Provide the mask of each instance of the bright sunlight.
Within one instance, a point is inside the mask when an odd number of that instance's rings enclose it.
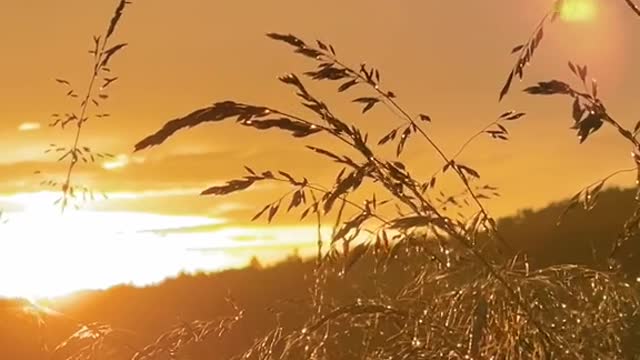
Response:
[[[51,205],[59,195],[50,191],[3,196],[2,201],[13,205],[16,210],[6,213],[7,223],[0,225],[0,274],[5,274],[0,281],[0,296],[38,298],[62,296],[82,289],[104,289],[121,283],[139,286],[150,285],[182,273],[206,272],[245,266],[253,255],[258,254],[266,262],[275,261],[287,255],[287,249],[299,248],[304,253],[313,248],[313,241],[301,242],[302,239],[314,239],[315,228],[237,228],[224,226],[219,230],[207,232],[182,232],[174,230],[224,224],[225,220],[191,216],[174,216],[122,211],[97,211],[68,209],[62,216],[59,207]]]
[[[167,240],[143,231],[151,229],[176,228],[215,224],[216,220],[203,217],[167,216],[128,212],[102,212],[69,210],[62,216],[59,208],[51,205],[59,194],[43,193],[20,194],[2,199],[14,202],[23,209],[6,214],[8,222],[0,227],[0,273],[10,275],[0,281],[0,294],[7,296],[21,296],[38,297],[63,295],[79,289],[95,289],[104,288],[120,283],[131,283],[137,285],[148,285],[184,271],[194,271],[201,267],[206,270],[214,270],[235,265],[233,260],[221,253],[203,255],[186,249],[179,242]]]
[[[594,0],[565,0],[561,5],[560,15],[563,20],[571,22],[582,22],[592,20],[596,15],[597,7]]]

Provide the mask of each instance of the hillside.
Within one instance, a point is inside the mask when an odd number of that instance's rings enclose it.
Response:
[[[225,299],[229,296],[245,313],[230,332],[218,340],[211,340],[193,347],[189,351],[195,360],[206,354],[212,359],[225,359],[240,352],[252,344],[255,338],[265,334],[279,324],[285,328],[300,327],[310,315],[310,292],[313,285],[313,263],[293,258],[274,267],[231,270],[209,275],[181,276],[153,287],[139,288],[120,286],[104,291],[82,292],[49,306],[65,315],[45,315],[39,324],[36,318],[23,311],[27,303],[16,300],[0,301],[0,346],[4,358],[17,360],[46,359],[41,343],[51,348],[75,331],[77,323],[101,322],[127,331],[126,344],[134,349],[154,341],[160,334],[183,321],[235,316],[234,308]],[[525,210],[514,216],[500,220],[499,225],[504,235],[519,249],[528,252],[533,267],[563,263],[577,263],[601,267],[613,240],[622,228],[624,220],[632,211],[634,193],[630,190],[611,189],[602,193],[597,207],[590,214],[580,210],[571,213],[559,227],[554,224],[567,203],[553,204],[538,211]],[[403,277],[412,275],[403,272],[401,267],[393,268],[382,277],[376,277],[372,260],[360,262],[345,279],[331,278],[329,288],[335,302],[347,302],[373,292],[396,293]],[[630,276],[637,277],[639,265],[628,259],[623,263]],[[624,253],[632,253],[628,247]]]

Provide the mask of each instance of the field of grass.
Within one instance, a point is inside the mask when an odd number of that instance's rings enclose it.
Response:
[[[389,88],[380,68],[365,62],[355,66],[331,43],[280,32],[267,32],[266,38],[306,62],[306,71],[281,75],[276,80],[294,93],[298,109],[221,98],[162,123],[133,145],[134,154],[144,154],[206,124],[212,126],[234,125],[267,136],[281,135],[292,154],[303,151],[315,156],[318,168],[327,164],[329,184],[287,167],[289,159],[278,159],[276,166],[244,166],[244,174],[202,189],[200,195],[214,199],[250,192],[257,187],[277,184],[268,203],[251,203],[256,212],[251,221],[275,222],[284,215],[317,224],[315,256],[305,259],[294,256],[277,265],[263,268],[256,259],[250,268],[207,275],[185,275],[148,288],[120,286],[104,291],[91,291],[52,301],[5,300],[0,307],[0,353],[8,359],[92,360],[217,359],[640,359],[640,262],[640,190],[608,187],[614,176],[635,172],[640,185],[640,122],[629,124],[615,116],[589,66],[570,60],[562,79],[529,79],[529,69],[535,67],[540,51],[557,21],[586,21],[594,15],[587,1],[555,0],[528,37],[510,50],[514,61],[495,94],[499,108],[520,89],[541,108],[545,97],[566,99],[564,111],[579,144],[590,144],[596,133],[605,132],[632,152],[631,168],[617,171],[578,190],[574,197],[537,211],[524,210],[515,216],[499,219],[492,214],[487,202],[501,195],[499,189],[486,182],[483,172],[464,157],[479,139],[498,142],[510,141],[512,126],[529,118],[528,112],[507,108],[496,113],[492,120],[453,150],[434,135],[432,115],[408,108],[394,90]],[[65,177],[41,182],[61,193],[56,203],[63,215],[71,207],[79,207],[100,193],[82,184],[78,168],[118,157],[82,144],[87,127],[110,116],[102,107],[118,78],[109,65],[129,45],[116,39],[131,1],[119,0],[103,34],[94,36],[87,88],[79,92],[68,79],[55,79],[75,106],[70,112],[54,114],[50,125],[70,135],[65,145],[51,144],[45,152],[55,154]],[[335,108],[340,101],[356,108],[359,117],[383,110],[391,120],[380,135],[365,121],[356,121]],[[423,157],[406,158],[408,146],[414,146],[438,163],[425,173]],[[633,0],[618,2],[637,22],[640,11]],[[319,86],[327,86],[333,93],[320,96]],[[329,237],[321,231],[327,224],[332,228]],[[238,151],[251,146],[238,141]]]

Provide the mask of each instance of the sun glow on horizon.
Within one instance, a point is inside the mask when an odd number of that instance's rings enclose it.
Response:
[[[14,204],[18,209],[7,213],[8,223],[0,225],[0,297],[49,298],[67,295],[79,290],[103,289],[120,284],[148,286],[183,273],[209,272],[245,266],[253,255],[257,255],[265,264],[285,257],[291,252],[286,249],[299,248],[302,253],[311,254],[315,240],[315,227],[293,227],[247,228],[226,226],[223,219],[192,216],[179,216],[123,211],[70,210],[61,215],[59,207],[52,204],[57,194],[48,192],[0,196],[1,201]],[[192,233],[173,230],[205,226],[222,225],[218,230]]]
[[[52,205],[50,193],[37,193],[12,196],[23,210],[7,213],[8,222],[0,227],[0,280],[0,295],[8,296],[43,297],[63,295],[81,289],[101,289],[121,283],[130,283],[136,285],[148,285],[183,271],[194,271],[198,266],[210,270],[232,266],[234,261],[222,253],[205,258],[182,248],[178,242],[170,242],[151,234],[140,233],[144,230],[208,225],[219,223],[216,219],[203,217],[169,216],[121,211],[103,212],[80,210],[69,210],[62,216],[59,207]]]

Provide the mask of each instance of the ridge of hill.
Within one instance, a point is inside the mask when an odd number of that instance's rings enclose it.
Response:
[[[229,296],[238,307],[245,311],[243,319],[236,324],[234,330],[220,340],[211,340],[193,347],[192,352],[193,358],[225,359],[237,354],[251,345],[256,338],[265,334],[277,325],[289,328],[301,326],[311,313],[310,292],[313,285],[314,264],[292,256],[282,263],[266,268],[258,267],[224,271],[212,274],[183,275],[165,281],[158,285],[142,288],[123,285],[100,291],[86,291],[46,304],[56,311],[39,319],[26,311],[29,303],[23,300],[11,299],[0,300],[0,348],[4,359],[33,360],[45,359],[44,347],[53,347],[76,330],[78,323],[101,322],[128,332],[127,343],[133,347],[142,347],[179,322],[200,319],[213,319],[234,314],[234,310],[227,300]],[[611,246],[634,207],[634,190],[611,188],[601,193],[598,204],[590,213],[577,209],[566,217],[560,226],[556,226],[557,219],[567,205],[567,201],[557,202],[539,210],[524,210],[513,216],[501,219],[498,224],[501,232],[516,248],[529,254],[532,266],[538,267],[562,263],[584,264],[595,267],[604,265]],[[327,287],[339,301],[348,301],[375,291],[381,286],[392,292],[400,284],[402,276],[411,276],[398,271],[391,271],[379,282],[371,282],[371,268],[366,261],[357,265],[345,280],[331,279]],[[639,272],[640,262],[624,257],[623,270],[635,279]],[[624,254],[640,254],[638,241],[634,241],[625,249]]]

